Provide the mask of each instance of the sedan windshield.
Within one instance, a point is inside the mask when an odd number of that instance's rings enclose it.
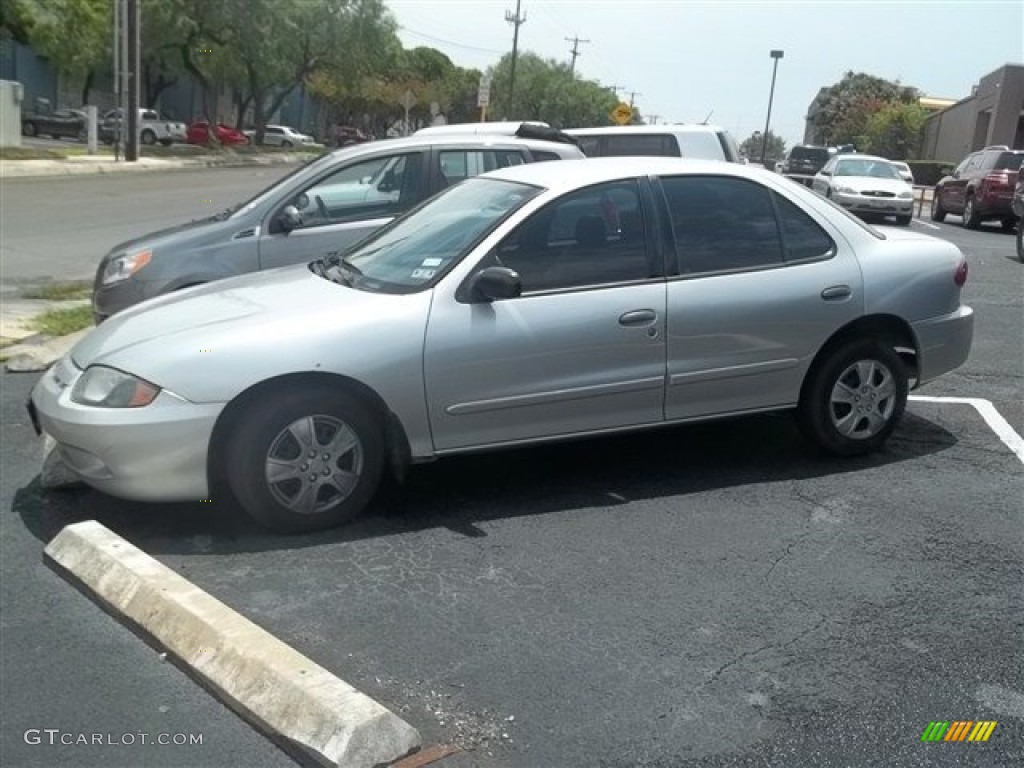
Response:
[[[901,178],[893,166],[888,161],[875,161],[863,159],[845,160],[838,163],[835,172],[834,176],[851,176],[896,179]]]
[[[543,189],[529,185],[493,179],[474,178],[450,188],[364,241],[341,261],[340,265],[352,287],[369,291],[392,293],[409,293],[417,291],[436,281],[448,268],[456,263],[488,233]]]

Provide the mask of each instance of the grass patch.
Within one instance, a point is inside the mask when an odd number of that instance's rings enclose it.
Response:
[[[90,298],[92,290],[91,283],[84,281],[73,282],[55,283],[39,286],[28,287],[22,290],[22,297],[26,299],[37,299],[53,301],[64,301]]]
[[[63,336],[93,325],[93,316],[91,306],[85,305],[77,307],[64,309],[50,310],[36,317],[31,321],[31,325],[34,330],[49,336]]]

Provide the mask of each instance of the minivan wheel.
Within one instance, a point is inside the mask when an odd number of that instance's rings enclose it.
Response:
[[[224,462],[229,487],[247,513],[265,527],[288,534],[331,528],[358,516],[372,499],[380,480],[384,454],[383,429],[374,416],[364,405],[348,394],[323,387],[287,392],[278,392],[245,410],[229,443]]]
[[[930,217],[933,221],[942,223],[945,220],[947,213],[942,206],[938,190],[933,190],[933,195],[930,212]]]
[[[966,198],[962,217],[963,227],[971,229],[979,229],[981,222],[981,217],[977,210],[975,199],[973,195]]]
[[[892,348],[877,340],[864,338],[851,341],[840,346],[814,367],[805,383],[798,409],[798,422],[802,432],[811,442],[828,453],[849,456],[867,453],[881,448],[896,427],[905,409],[908,391],[908,378],[903,362]]]

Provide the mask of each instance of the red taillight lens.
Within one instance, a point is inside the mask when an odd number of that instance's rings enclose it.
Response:
[[[1006,187],[1010,186],[1009,175],[1007,171],[991,172],[983,179],[984,182],[993,187]]]
[[[968,263],[966,259],[963,259],[956,270],[954,277],[954,281],[957,286],[962,287],[966,282],[968,275]]]

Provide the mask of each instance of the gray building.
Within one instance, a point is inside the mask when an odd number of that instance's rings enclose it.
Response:
[[[1005,145],[1015,149],[1024,149],[1024,64],[1007,64],[983,77],[969,96],[927,118],[923,131],[921,158],[956,163],[972,151],[994,145]]]

